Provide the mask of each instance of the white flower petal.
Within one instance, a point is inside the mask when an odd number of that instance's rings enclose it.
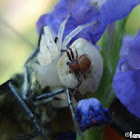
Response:
[[[55,43],[50,30],[48,26],[46,26],[45,28],[44,26],[45,37],[45,41],[48,48],[50,52],[52,59],[55,59],[59,54],[58,47],[57,49],[56,43]]]
[[[46,65],[52,62],[51,54],[50,54],[49,50],[45,41],[45,37],[46,36],[42,35],[40,43],[40,52],[37,57],[38,62],[42,65]]]
[[[91,61],[91,64],[90,73],[86,73],[86,79],[84,79],[82,74],[79,75],[82,77],[82,83],[79,89],[82,93],[84,93],[88,91],[94,92],[98,87],[102,76],[103,70],[103,61],[101,56],[99,52],[92,44],[85,40],[80,38],[81,39],[77,39],[70,47],[72,50],[74,54],[74,56],[76,56],[75,49],[76,49],[78,53],[78,57],[79,57],[84,54],[86,54]],[[60,80],[64,86],[71,88],[75,88],[75,87],[78,82],[76,78],[74,73],[70,73],[69,70],[70,72],[69,66],[65,63],[69,62],[69,60],[66,53],[60,58],[60,59],[57,65],[57,68]]]
[[[45,88],[47,86],[62,86],[62,84],[60,80],[59,79],[59,78],[56,67],[58,60],[59,59],[54,59],[56,60],[53,60],[50,64],[42,66],[43,65],[39,65],[37,69],[36,70],[36,75],[37,79],[39,82],[42,88]]]

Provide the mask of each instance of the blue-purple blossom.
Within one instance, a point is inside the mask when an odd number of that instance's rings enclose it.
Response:
[[[88,99],[84,99],[79,101],[78,103],[76,115],[76,118],[79,123],[81,130],[84,131],[89,128],[93,126],[99,126],[104,124],[107,123],[111,122],[112,118],[109,112],[109,110],[103,107],[102,106],[101,102],[95,98],[92,98]]]
[[[55,7],[53,11],[51,13],[41,16],[37,23],[37,28],[38,32],[40,31],[41,27],[45,26],[49,26],[54,33],[57,35],[59,27],[62,22],[67,16],[69,13],[71,16],[66,25],[63,38],[75,28],[80,25],[92,22],[97,20],[99,21],[95,26],[91,26],[85,29],[75,36],[73,40],[75,40],[80,37],[92,42],[94,44],[100,39],[106,28],[108,24],[109,24],[117,20],[119,20],[123,18],[129,14],[133,8],[139,4],[140,4],[140,0],[107,0],[107,1],[103,3],[102,7],[99,7],[95,2],[94,4],[92,0],[61,0]]]
[[[140,118],[140,108],[139,110],[140,104],[140,29],[137,35],[133,40],[132,37],[131,37],[124,40],[121,51],[121,57],[118,64],[118,69],[120,69],[116,72],[119,72],[114,76],[113,83],[113,87],[117,97],[121,102],[128,110],[131,113],[137,117]]]

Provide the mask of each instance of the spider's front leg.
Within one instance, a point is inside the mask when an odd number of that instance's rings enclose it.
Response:
[[[44,31],[44,30],[43,26],[40,32],[38,43],[38,46],[36,50],[29,56],[24,65],[24,80],[22,88],[23,96],[24,100],[29,93],[30,93],[30,89],[32,82],[32,70],[29,69],[28,64],[29,63],[33,61],[38,53],[40,49],[40,43],[42,35]]]
[[[78,60],[78,53],[76,49],[75,50],[76,56],[76,60]]]
[[[57,45],[59,49],[61,51],[62,47],[62,40],[64,32],[65,26],[70,16],[69,13],[68,15],[64,21],[60,24],[60,26],[57,37],[58,37]],[[61,52],[60,52],[60,53],[61,53]]]
[[[75,113],[76,111],[76,107],[74,107],[74,105],[72,101],[73,96],[74,98],[73,94],[72,94],[70,89],[66,89],[68,99],[69,107],[71,111],[73,123],[75,128],[75,130],[80,136],[82,134],[81,130],[79,126],[79,123],[77,122]],[[76,105],[77,107],[77,103],[76,101]]]
[[[75,73],[76,79],[77,77],[78,82],[74,89],[73,95],[74,95],[80,86],[82,82],[82,79],[80,75],[78,74],[80,73]]]
[[[66,91],[66,88],[62,89],[61,89],[55,92],[48,93],[44,93],[38,96],[34,99],[34,103],[36,106],[46,104],[49,100],[50,98],[54,97],[54,96],[62,93]]]

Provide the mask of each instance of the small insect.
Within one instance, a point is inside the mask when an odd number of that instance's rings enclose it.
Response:
[[[93,91],[97,89],[100,80],[102,75],[102,67],[103,69],[102,59],[97,49],[91,44],[87,41],[83,39],[76,39],[70,47],[72,58],[67,51],[61,58],[61,50],[66,48],[66,47],[73,37],[79,33],[83,29],[95,24],[97,21],[79,26],[66,36],[63,42],[62,41],[63,34],[65,26],[70,16],[69,14],[61,24],[57,36],[54,36],[48,26],[42,28],[39,39],[38,43],[38,47],[29,57],[26,62],[24,66],[24,76],[23,81],[22,90],[17,89],[15,85],[14,85],[12,81],[8,81],[0,87],[2,90],[4,86],[11,90],[10,91],[16,98],[19,102],[24,110],[31,120],[35,127],[35,134],[23,134],[25,135],[18,138],[19,139],[30,139],[35,137],[39,135],[41,136],[42,140],[46,140],[46,134],[43,133],[38,122],[35,117],[36,115],[34,108],[38,108],[42,105],[45,105],[56,96],[61,99],[67,100],[67,103],[60,100],[59,101],[53,101],[52,105],[59,107],[65,107],[69,105],[72,114],[72,118],[74,122],[75,127],[78,131],[78,126],[75,121],[75,110],[73,107],[75,103],[71,100],[75,97],[73,95],[77,91],[79,87],[83,90]],[[60,87],[59,90],[56,90],[50,93],[43,93],[43,92],[39,95],[35,95],[32,89],[34,76],[38,80],[43,90],[47,86],[51,86],[53,90],[57,87]],[[93,70],[83,83],[79,72],[83,73],[90,69]],[[67,95],[67,98],[62,96],[58,96],[58,94],[63,94],[63,93]],[[75,89],[72,95],[71,88]],[[6,94],[3,90],[0,95]],[[78,55],[80,56],[78,59]],[[71,73],[68,72],[71,71]],[[94,74],[94,79],[93,77]]]
[[[85,72],[88,70],[89,70],[91,63],[91,62],[87,55],[85,54],[84,54],[78,58],[78,54],[76,48],[75,50],[76,54],[76,58],[75,60],[74,55],[72,50],[70,47],[71,57],[70,55],[68,51],[67,50],[67,55],[70,61],[71,62],[67,62],[67,65],[69,65],[70,71],[70,73],[73,72],[75,73],[80,72],[84,73]]]
[[[76,54],[76,58],[75,60],[74,55],[72,50],[70,47],[69,51],[70,49],[70,53],[69,53],[68,49],[66,52],[68,57],[70,61],[70,62],[65,63],[69,66],[70,71],[68,72],[73,73],[77,76],[78,81],[79,81],[77,86],[75,87],[75,91],[72,93],[75,94],[75,93],[78,89],[82,82],[82,80],[79,76],[79,72],[81,72],[84,76],[85,80],[86,78],[85,72],[90,69],[91,61],[86,54],[81,55],[78,59],[78,53],[76,49],[75,50]],[[60,51],[64,51],[66,50],[62,50]],[[69,54],[71,53],[71,55]]]

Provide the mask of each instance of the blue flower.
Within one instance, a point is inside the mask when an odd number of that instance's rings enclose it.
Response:
[[[89,128],[93,126],[99,126],[104,124],[107,123],[111,122],[112,119],[108,109],[104,108],[100,102],[100,101],[95,98],[91,98],[89,99],[84,99],[79,101],[78,103],[76,115],[76,118],[79,123],[81,130],[84,131]]]
[[[139,110],[140,104],[140,29],[136,37],[133,39],[130,37],[124,40],[121,51],[121,57],[118,64],[118,69],[120,69],[116,72],[119,72],[114,76],[113,83],[113,87],[117,97],[121,102],[128,110],[129,112],[139,118],[140,118],[140,108]]]
[[[139,4],[140,4],[140,0],[107,0],[105,3],[103,0],[103,4],[99,6],[97,1],[97,3],[96,3],[91,0],[61,0],[55,7],[53,11],[51,13],[41,16],[37,23],[37,28],[38,32],[40,31],[41,27],[45,26],[49,26],[54,33],[57,35],[59,27],[62,22],[67,16],[69,14],[71,15],[70,19],[69,19],[65,29],[63,38],[75,28],[80,25],[92,22],[97,20],[99,21],[95,26],[91,26],[87,28],[82,31],[77,35],[74,37],[73,41],[80,37],[92,42],[94,44],[100,39],[106,28],[108,24],[109,24],[117,20],[119,20],[123,18],[129,14],[133,8]]]

